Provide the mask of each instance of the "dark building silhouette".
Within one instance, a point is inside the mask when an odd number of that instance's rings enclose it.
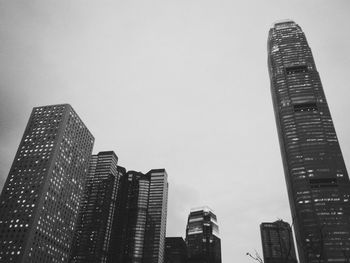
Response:
[[[121,178],[125,173],[125,169],[121,167],[117,166],[118,158],[113,151],[100,152],[96,155],[92,155],[90,162],[89,171],[82,201],[72,249],[71,259],[70,263],[100,263],[107,262],[108,255],[115,245],[111,240],[113,230],[113,223],[118,215],[118,211],[116,205]]]
[[[167,174],[165,169],[154,169],[145,174],[133,171],[128,171],[122,182],[122,187],[121,196],[118,202],[118,208],[121,214],[115,222],[116,226],[116,230],[113,238],[116,242],[115,251],[111,257],[116,262],[131,263],[163,263],[164,255],[165,238],[167,211],[167,201],[168,189]]]
[[[165,242],[165,258],[164,263],[187,263],[187,247],[185,242],[183,238],[181,237],[166,237]]]
[[[279,220],[272,223],[262,223],[260,226],[261,235],[263,252],[264,263],[297,263],[292,231],[292,230],[289,224],[281,220]]]
[[[349,179],[336,134],[319,75],[313,58],[312,53],[302,29],[294,21],[277,22],[270,30],[268,40],[268,64],[270,76],[272,96],[289,198],[294,224],[300,262],[348,262],[350,254],[350,207],[349,200],[350,190]]]
[[[0,262],[18,262],[48,263],[67,262],[78,216],[78,211],[93,145],[95,139],[69,104],[35,107],[32,112],[0,197]]]
[[[186,240],[188,255],[188,263],[221,263],[221,241],[219,235],[219,230],[217,222],[217,217],[209,207],[199,207],[201,208],[192,209],[189,215],[188,220],[186,231]]]

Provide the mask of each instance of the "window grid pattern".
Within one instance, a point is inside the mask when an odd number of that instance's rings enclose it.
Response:
[[[21,142],[0,199],[0,240],[1,244],[0,257],[0,262],[66,262],[69,251],[77,213],[77,206],[80,198],[89,158],[92,150],[93,138],[69,104],[34,108]]]
[[[167,174],[163,168],[158,170],[152,170],[148,173],[150,180],[149,201],[147,213],[146,234],[144,253],[144,263],[163,263],[164,259],[165,241],[166,230],[167,208],[168,189]]]
[[[350,256],[350,206],[349,201],[350,189],[348,176],[330,113],[320,79],[311,51],[304,34],[299,26],[293,22],[276,23],[269,33],[268,44],[268,61],[271,84],[271,89],[283,160],[289,197],[296,233],[299,255],[301,262],[332,262],[343,261]]]
[[[272,223],[261,223],[260,227],[263,251],[264,263],[277,263],[281,262],[290,263],[297,263],[292,231],[292,230],[289,224],[280,220]]]

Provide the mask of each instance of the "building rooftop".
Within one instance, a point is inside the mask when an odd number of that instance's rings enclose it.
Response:
[[[209,212],[215,213],[213,212],[215,211],[208,206],[203,206],[199,207],[191,208],[190,212],[196,212],[200,211]]]

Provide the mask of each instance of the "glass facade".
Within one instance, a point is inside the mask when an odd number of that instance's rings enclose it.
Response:
[[[287,263],[297,263],[295,250],[293,238],[292,230],[289,224],[281,220],[279,220],[272,223],[261,223],[260,227],[263,251],[264,263],[278,263],[282,262]]]
[[[92,155],[90,162],[89,171],[80,209],[79,217],[75,234],[70,262],[73,263],[103,263],[107,262],[109,250],[113,250],[113,243],[111,243],[111,237],[113,230],[113,222],[118,215],[116,205],[121,178],[125,173],[125,169],[121,167],[117,166],[118,158],[112,150],[105,152],[101,152],[96,155]]]
[[[0,262],[21,262],[45,263],[68,262],[68,258],[76,224],[80,202],[86,177],[94,140],[92,135],[69,104],[38,107],[34,108],[31,115],[0,197]]]
[[[167,208],[167,197],[168,191],[167,174],[164,169],[156,169],[145,174],[133,171],[128,171],[125,177],[122,181],[122,189],[121,196],[118,202],[118,208],[120,215],[116,221],[116,230],[114,239],[116,243],[114,256],[115,262],[152,263],[163,263],[166,226]]]
[[[181,237],[166,237],[165,242],[165,258],[164,263],[187,263],[187,247],[185,242],[183,238]]]
[[[168,191],[167,172],[163,169],[154,169],[146,173],[150,181],[148,202],[147,219],[145,233],[145,237],[144,258],[143,263],[163,263],[164,257],[167,212]]]
[[[347,262],[350,255],[350,206],[349,202],[350,188],[349,179],[325,96],[319,75],[313,58],[312,53],[302,29],[293,20],[276,23],[270,30],[268,40],[268,62],[271,84],[271,90],[287,186],[289,198],[295,230],[300,262]]]
[[[221,241],[219,235],[219,230],[217,222],[217,217],[210,208],[206,207],[202,207],[200,208],[192,209],[189,215],[188,220],[186,231],[186,241],[188,253],[188,263],[221,263]]]

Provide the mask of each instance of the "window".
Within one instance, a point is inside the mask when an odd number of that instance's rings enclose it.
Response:
[[[298,66],[294,66],[286,67],[285,70],[287,75],[295,74],[300,73],[304,73],[308,72],[308,70],[307,65],[296,65]]]
[[[305,102],[307,103],[294,104],[294,111],[296,112],[300,112],[309,111],[307,112],[314,111],[318,111],[318,108],[316,103],[312,102]]]

